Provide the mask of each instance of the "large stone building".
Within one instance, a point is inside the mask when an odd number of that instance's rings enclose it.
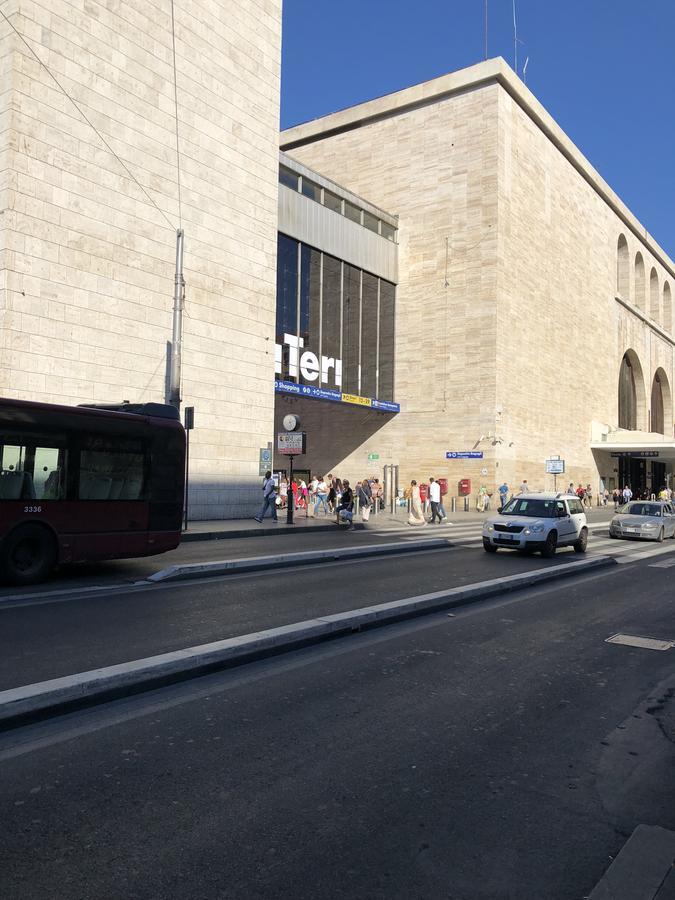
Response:
[[[273,425],[278,139],[280,75],[281,0],[220,0],[207,4],[190,2],[174,4],[127,0],[107,4],[54,0],[6,0],[0,11],[0,162],[0,396],[65,403],[165,400],[168,343],[171,339],[177,228],[185,230],[186,315],[184,319],[182,402],[197,409],[191,447],[191,509],[196,518],[247,514],[259,499],[258,453],[271,439]]]
[[[286,411],[299,412],[309,449],[299,468],[356,478],[396,466],[400,482],[439,476],[493,488],[503,480],[550,487],[544,461],[555,454],[565,459],[567,479],[611,486],[620,479],[655,487],[673,471],[674,265],[503,61],[493,60],[288,130],[278,136],[281,0],[215,0],[211,4],[126,1],[106,5],[60,0],[8,0],[0,7],[0,395],[62,403],[165,400],[172,325],[176,230],[185,230],[186,311],[183,334],[182,403],[197,410],[191,446],[191,515],[196,518],[249,515],[259,500],[259,472]]]
[[[504,62],[499,58],[286,130],[280,140],[285,153],[398,217],[398,284],[396,302],[394,395],[402,410],[373,431],[360,432],[357,416],[338,460],[330,444],[346,434],[343,422],[334,430],[328,407],[313,438],[322,450],[324,464],[353,477],[373,470],[368,456],[399,465],[401,481],[431,475],[448,477],[452,486],[464,477],[493,489],[504,480],[515,486],[525,477],[533,487],[553,487],[554,477],[546,474],[544,461],[557,455],[566,461],[565,480],[612,488],[620,480],[657,489],[672,472],[675,459],[672,386],[675,378],[672,293],[675,285],[675,265]],[[473,452],[481,459],[448,457]]]

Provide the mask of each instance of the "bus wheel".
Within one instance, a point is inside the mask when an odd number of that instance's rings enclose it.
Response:
[[[38,524],[30,523],[18,527],[5,539],[0,550],[0,571],[8,582],[18,585],[32,584],[44,580],[54,569],[57,557],[57,550],[54,538],[48,529]]]

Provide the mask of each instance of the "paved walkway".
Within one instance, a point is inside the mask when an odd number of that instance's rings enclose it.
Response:
[[[242,537],[305,533],[308,529],[335,528],[335,518],[322,516],[316,517],[306,515],[304,510],[299,510],[295,513],[293,526],[288,525],[286,521],[286,511],[284,510],[276,523],[268,517],[259,524],[253,517],[245,519],[211,520],[190,522],[187,530],[183,535],[183,542]],[[394,514],[387,510],[371,514],[368,524],[361,523],[359,515],[355,516],[355,526],[370,531],[394,529],[405,527],[407,523],[407,510],[402,507]],[[457,510],[454,514],[448,511],[447,521],[454,524],[475,523],[481,522],[486,518],[497,513],[493,510],[482,513],[473,509],[466,512]],[[608,520],[614,513],[613,504],[606,507],[596,508],[586,511],[589,523]]]

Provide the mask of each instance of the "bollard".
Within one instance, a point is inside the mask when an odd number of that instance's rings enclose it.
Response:
[[[464,500],[464,512],[469,512],[469,497],[465,495]]]
[[[452,513],[456,513],[456,497],[452,497],[451,500],[451,511]]]

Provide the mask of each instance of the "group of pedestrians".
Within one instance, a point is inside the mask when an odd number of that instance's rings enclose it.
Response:
[[[330,474],[313,476],[308,485],[304,478],[294,478],[291,482],[284,476],[277,480],[273,477],[271,471],[266,471],[262,484],[263,502],[259,512],[254,518],[260,524],[269,510],[273,521],[278,521],[277,510],[286,509],[291,502],[295,510],[306,510],[307,515],[318,517],[322,514],[326,517],[336,516],[336,522],[348,522],[352,528],[355,503],[357,497],[364,521],[368,520],[371,511],[375,504],[382,505],[383,487],[378,478],[365,478],[357,483],[356,488],[352,489],[349,481]]]
[[[668,502],[672,500],[675,495],[675,492],[669,487],[664,485],[658,493],[647,488],[641,490],[637,490],[635,494],[627,483],[622,490],[618,489],[614,489],[612,495],[615,511],[622,505],[629,503],[632,499],[654,501],[658,500]]]

